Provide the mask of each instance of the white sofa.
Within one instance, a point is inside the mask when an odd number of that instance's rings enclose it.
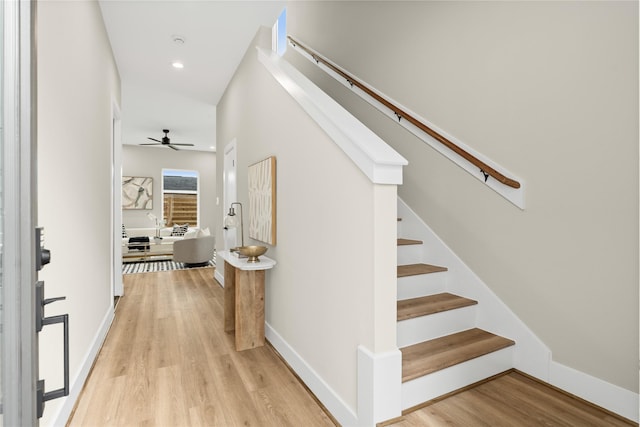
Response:
[[[148,252],[148,256],[154,258],[171,258],[174,250],[173,243],[189,239],[194,239],[198,237],[209,236],[210,234],[208,227],[203,230],[196,227],[189,227],[184,236],[171,236],[172,231],[172,227],[165,227],[160,230],[160,235],[162,238],[162,246],[151,245]],[[132,256],[140,253],[136,250],[130,250],[129,245],[129,238],[134,237],[149,237],[150,242],[154,241],[153,239],[156,235],[156,228],[125,228],[127,237],[122,237],[123,257],[127,259],[127,262],[137,261],[141,257]],[[154,256],[154,252],[158,252],[158,256]]]
[[[185,238],[190,238],[197,237],[200,233],[200,229],[196,227],[190,227],[184,236],[171,236],[172,227],[160,228],[160,234],[164,243],[170,242],[174,242],[178,240],[182,240]],[[122,244],[125,245],[128,243],[130,237],[149,237],[150,241],[156,234],[156,228],[125,228],[128,237],[122,237]]]
[[[215,236],[209,235],[188,239],[184,239],[173,243],[173,260],[176,262],[180,262],[185,264],[188,266],[194,266],[207,265],[209,261],[213,258],[215,250]]]

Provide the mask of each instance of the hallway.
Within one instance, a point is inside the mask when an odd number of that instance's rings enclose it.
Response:
[[[332,422],[315,400],[291,373],[269,346],[243,352],[234,351],[232,336],[223,333],[223,289],[214,281],[212,267],[168,272],[124,275],[125,296],[119,300],[113,324],[68,425],[73,426],[111,426],[126,425],[171,426],[205,425],[212,426],[334,426]]]

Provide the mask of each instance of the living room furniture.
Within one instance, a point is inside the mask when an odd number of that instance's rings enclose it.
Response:
[[[176,262],[180,262],[189,265],[203,265],[208,263],[214,256],[215,244],[215,236],[204,236],[193,238],[180,240],[173,243],[173,260]]]
[[[203,231],[197,227],[189,227],[187,233],[183,236],[172,236],[172,227],[164,227],[160,229],[160,237],[162,237],[163,243],[173,242],[198,235]],[[155,227],[143,228],[135,228],[125,227],[126,236],[121,239],[124,246],[128,242],[128,237],[137,237],[148,236],[152,240],[156,235],[157,231]]]
[[[224,260],[224,312],[225,332],[235,332],[235,345],[237,352],[258,347],[264,346],[265,338],[264,288],[265,284],[265,271],[272,268],[276,265],[276,261],[262,255],[259,262],[249,263],[246,258],[239,258],[228,251],[222,251],[217,254]]]
[[[171,257],[173,253],[173,242],[171,241],[165,242],[164,239],[160,241],[150,238],[148,242],[133,241],[128,242],[122,246],[122,254],[123,262],[133,262],[144,261],[144,262],[156,259],[161,259]]]
[[[160,255],[153,252],[161,252],[164,259],[171,259],[173,252],[173,243],[179,241],[209,235],[209,228],[201,229],[197,227],[189,227],[183,235],[172,235],[173,227],[160,228],[159,232],[161,239],[155,238],[158,231],[156,228],[132,228],[123,226],[122,242],[123,252],[123,262],[134,262],[145,257],[155,257],[152,259],[160,259]],[[152,244],[148,255],[141,256],[129,248],[129,239],[138,237],[147,237]],[[163,245],[160,247],[153,247],[154,242],[157,245]]]

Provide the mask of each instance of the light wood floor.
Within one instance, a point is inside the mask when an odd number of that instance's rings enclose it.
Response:
[[[125,296],[119,300],[114,322],[68,425],[73,426],[250,426],[271,427],[290,426],[311,427],[334,426],[332,420],[284,364],[270,346],[241,352],[235,352],[231,335],[223,333],[223,291],[213,279],[213,268],[124,275]],[[390,425],[395,427],[558,426],[574,427],[593,426],[625,426],[638,424],[627,423],[589,405],[543,385],[515,371],[476,387],[441,400],[404,416]]]
[[[404,416],[402,420],[391,425],[395,427],[442,427],[446,426],[467,427],[532,427],[543,426],[566,427],[609,427],[638,425],[614,416],[587,403],[547,386],[520,373],[513,371],[460,393],[445,398]]]
[[[235,352],[232,336],[223,332],[223,291],[213,279],[213,268],[205,268],[167,272],[124,275],[125,296],[119,300],[113,324],[68,426],[117,426],[122,425],[165,426],[334,426],[331,420],[269,346],[242,352]]]

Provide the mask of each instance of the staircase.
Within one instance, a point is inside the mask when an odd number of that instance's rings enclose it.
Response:
[[[402,353],[402,410],[407,409],[513,368],[513,351],[515,342],[478,328],[476,320],[477,301],[447,292],[449,276],[447,267],[423,263],[428,256],[428,250],[422,241],[403,236],[397,240],[398,250],[397,344]],[[402,236],[401,219],[398,219],[398,236]]]

